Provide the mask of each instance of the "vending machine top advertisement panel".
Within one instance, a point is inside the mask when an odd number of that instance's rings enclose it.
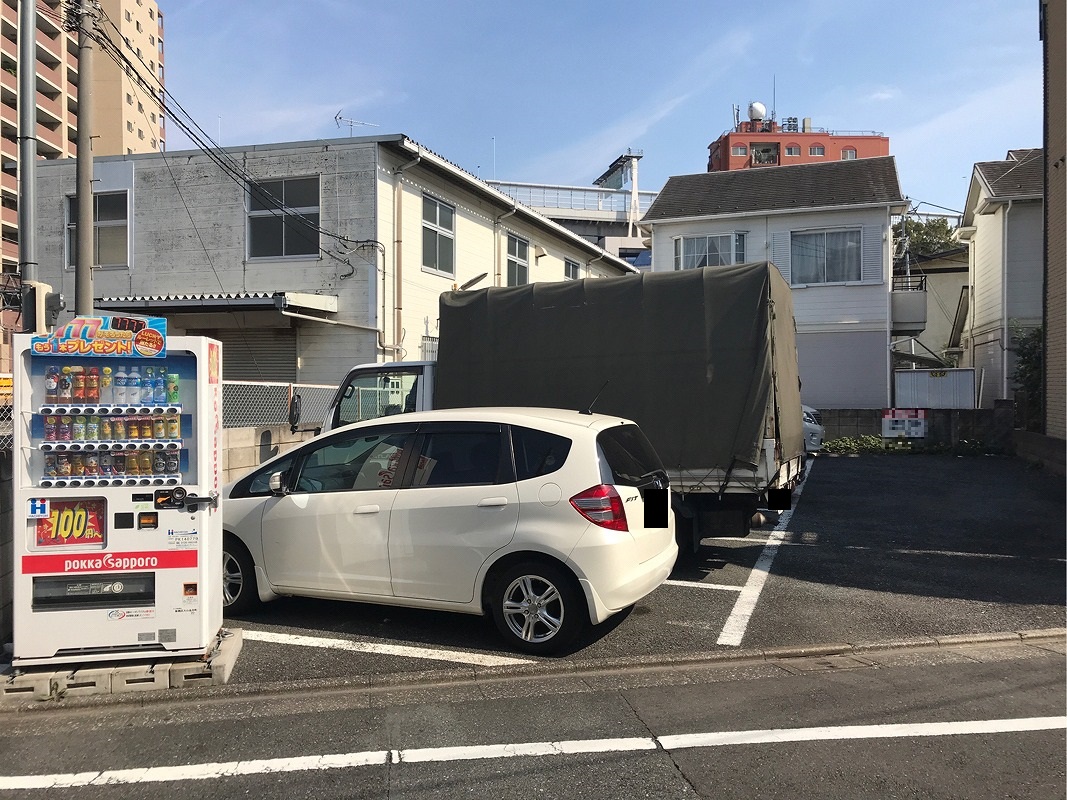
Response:
[[[166,335],[165,319],[102,316],[77,318],[50,336],[15,336],[14,403],[16,468],[14,497],[14,666],[124,659],[151,659],[204,654],[211,650],[221,632],[221,442],[222,436],[221,343],[203,337]]]
[[[142,358],[166,358],[166,319],[139,317],[77,317],[71,322],[47,336],[35,336],[32,340],[31,354],[37,356],[51,356],[62,355],[75,357]]]

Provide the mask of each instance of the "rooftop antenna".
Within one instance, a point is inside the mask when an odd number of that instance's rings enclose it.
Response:
[[[353,137],[353,128],[358,125],[361,126],[369,126],[378,127],[377,123],[371,123],[343,117],[341,115],[342,109],[337,112],[334,118],[334,120],[338,128],[340,128],[342,123],[347,123],[349,127],[349,136]]]

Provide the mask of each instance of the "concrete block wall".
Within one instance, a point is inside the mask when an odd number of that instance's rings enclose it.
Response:
[[[292,433],[288,426],[270,426],[272,427],[226,428],[223,433],[223,484],[238,479],[271,457],[286,452],[313,437],[313,431]]]

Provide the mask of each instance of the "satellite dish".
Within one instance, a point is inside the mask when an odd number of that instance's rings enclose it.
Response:
[[[760,121],[766,118],[766,108],[764,104],[758,101],[752,101],[748,108],[748,116],[751,121]]]

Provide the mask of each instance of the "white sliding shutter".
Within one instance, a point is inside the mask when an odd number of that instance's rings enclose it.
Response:
[[[785,279],[787,283],[791,283],[790,253],[790,246],[791,238],[789,232],[776,232],[771,235],[771,261],[779,270]]]
[[[882,229],[880,225],[865,225],[862,229],[862,252],[861,281],[884,282],[884,275]]]

